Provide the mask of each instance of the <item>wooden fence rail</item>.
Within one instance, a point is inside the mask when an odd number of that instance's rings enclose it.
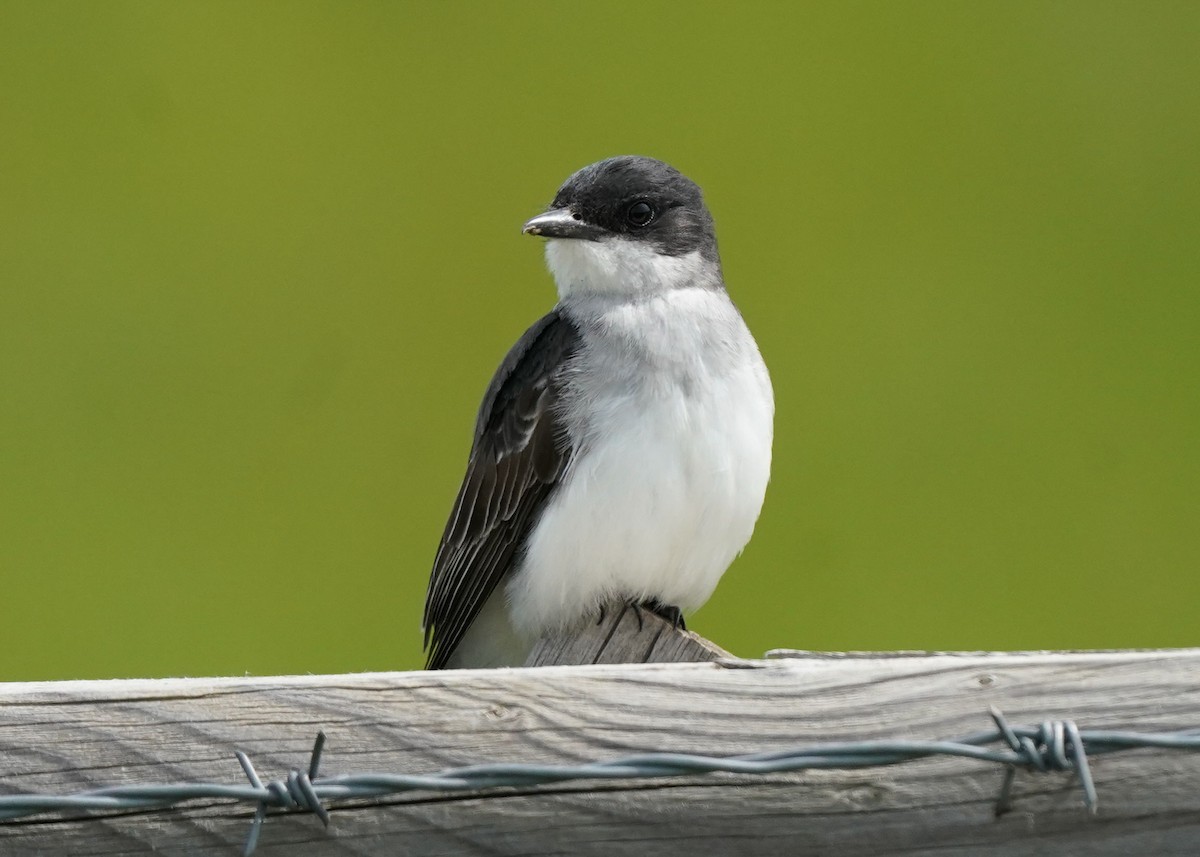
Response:
[[[1200,649],[1138,652],[878,655],[793,654],[764,660],[289,677],[57,682],[0,685],[0,794],[35,792],[65,794],[108,785],[178,782],[245,783],[232,752],[247,751],[265,780],[305,766],[316,731],[329,734],[321,775],[373,772],[423,773],[480,762],[580,763],[654,750],[723,755],[775,750],[818,742],[878,739],[950,739],[989,728],[988,706],[998,706],[1013,724],[1033,725],[1047,718],[1073,719],[1083,728],[1159,732],[1200,729]],[[271,814],[262,830],[257,855],[741,855],[1129,855],[1200,854],[1200,753],[1140,749],[1094,758],[1091,767],[1101,801],[1097,817],[1087,815],[1077,780],[1070,774],[1017,774],[1011,813],[994,815],[1003,767],[947,757],[866,770],[827,770],[754,777],[720,774],[653,780],[582,781],[466,794],[424,793],[332,805],[328,831],[310,814]],[[237,855],[246,836],[254,808],[213,799],[174,809],[44,815],[0,824],[0,854],[127,855],[144,854]]]

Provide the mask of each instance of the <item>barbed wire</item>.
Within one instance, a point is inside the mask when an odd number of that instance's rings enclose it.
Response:
[[[368,773],[318,777],[327,736],[319,731],[306,770],[292,770],[285,779],[262,782],[246,753],[234,752],[250,785],[203,783],[121,785],[58,796],[32,793],[0,796],[0,822],[54,811],[161,809],[201,799],[231,799],[257,806],[242,853],[248,857],[255,849],[268,808],[313,812],[328,827],[330,820],[326,802],[392,796],[414,791],[455,792],[544,785],[577,780],[657,778],[716,773],[763,775],[818,769],[851,769],[889,766],[937,756],[959,757],[1006,766],[1006,772],[995,807],[997,817],[1011,809],[1011,786],[1017,769],[1076,774],[1087,810],[1095,815],[1098,799],[1088,757],[1135,749],[1200,750],[1200,730],[1168,733],[1079,729],[1072,720],[1047,720],[1034,727],[1012,727],[998,709],[989,709],[995,728],[952,740],[878,740],[816,744],[777,751],[724,757],[674,753],[643,753],[612,760],[570,765],[495,763],[457,767],[430,774]]]

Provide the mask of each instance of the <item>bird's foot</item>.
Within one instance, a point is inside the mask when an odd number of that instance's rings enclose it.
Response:
[[[626,611],[632,610],[637,620],[639,634],[644,628],[644,621],[642,611],[646,610],[672,625],[676,630],[687,630],[685,621],[682,611],[678,607],[671,605],[665,605],[655,599],[643,601],[629,600],[623,604],[617,619],[618,623]],[[607,619],[609,604],[601,604],[598,609],[597,627],[603,624]]]
[[[643,607],[661,618],[677,630],[687,630],[684,616],[680,608],[676,606],[663,604],[657,600],[650,600],[639,604]],[[641,620],[639,615],[639,631],[641,627]]]

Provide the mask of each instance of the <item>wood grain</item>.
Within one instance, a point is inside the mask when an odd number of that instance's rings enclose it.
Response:
[[[248,751],[265,779],[305,765],[317,729],[330,735],[322,773],[423,772],[484,761],[577,762],[655,750],[731,754],[778,749],[816,742],[895,738],[951,738],[988,728],[987,707],[996,704],[1016,725],[1069,716],[1085,728],[1169,731],[1200,728],[1200,650],[1161,652],[827,657],[801,656],[759,661],[261,678],[184,679],[0,685],[0,793],[43,792],[61,794],[113,784],[244,781],[232,751]],[[1200,754],[1142,750],[1095,758],[1092,767],[1101,801],[1098,818],[1087,816],[1077,784],[1069,774],[1017,775],[1013,812],[997,820],[992,813],[1003,770],[983,763],[943,759],[858,771],[821,771],[753,778],[729,775],[587,783],[455,795],[415,793],[399,798],[334,805],[328,832],[310,814],[271,815],[262,832],[258,855],[369,855],[609,855],[631,849],[639,854],[754,855],[1195,855],[1200,837]],[[238,855],[253,809],[216,800],[178,809],[94,816],[79,812],[0,824],[0,854]]]
[[[733,659],[732,655],[699,635],[679,628],[649,610],[625,605],[610,605],[598,622],[592,622],[548,636],[538,641],[525,666],[579,665],[641,663],[697,662]]]

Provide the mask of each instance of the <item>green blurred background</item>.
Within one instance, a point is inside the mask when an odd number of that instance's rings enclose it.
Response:
[[[702,184],[717,219],[728,281],[772,369],[778,402],[774,477],[755,539],[691,626],[744,656],[773,647],[966,649],[1196,645],[1200,539],[1200,3],[847,3],[818,4],[11,3],[0,7],[0,679],[350,671],[419,667],[418,621],[429,564],[464,466],[477,401],[507,346],[554,301],[538,242],[518,233],[572,170],[608,155],[637,152],[668,159]]]

